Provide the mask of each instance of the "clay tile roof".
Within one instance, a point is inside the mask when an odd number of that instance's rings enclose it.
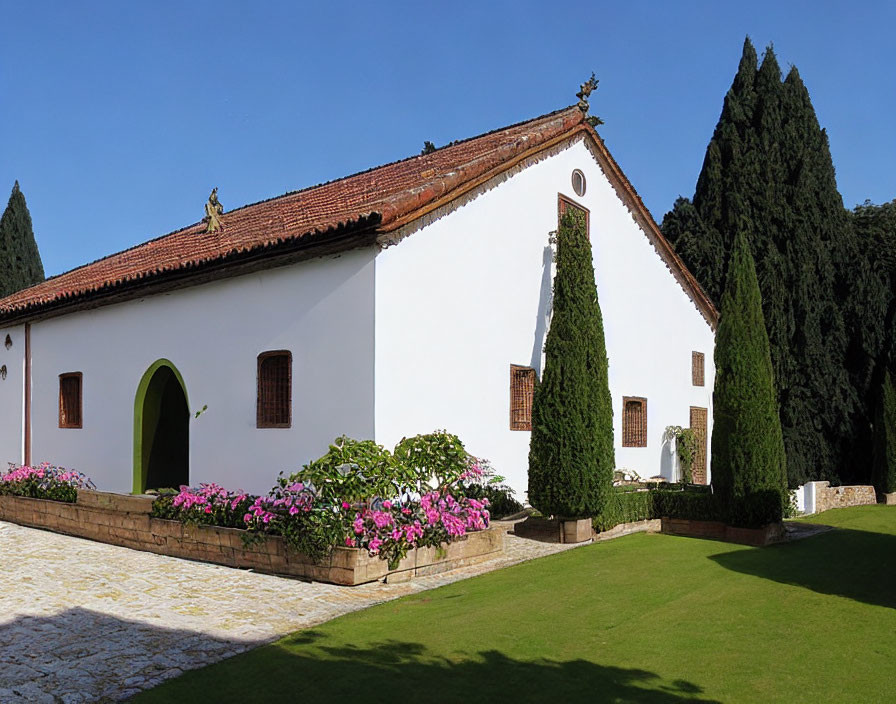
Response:
[[[225,212],[221,229],[209,234],[201,222],[62,274],[0,300],[0,321],[26,319],[46,312],[60,310],[87,299],[99,299],[162,280],[186,279],[195,274],[270,252],[285,252],[341,238],[348,243],[352,232],[390,232],[442,202],[447,202],[524,156],[585,131],[600,140],[575,106],[446,146],[431,153],[402,160],[347,177]],[[689,287],[693,279],[687,272]],[[683,266],[678,259],[673,266]]]

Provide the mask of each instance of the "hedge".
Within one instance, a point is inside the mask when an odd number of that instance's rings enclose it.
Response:
[[[685,490],[665,489],[645,491],[617,490],[610,497],[604,510],[592,519],[593,528],[598,532],[606,531],[620,524],[665,517],[706,521],[725,521],[727,517],[723,503],[707,489],[693,487]],[[732,517],[738,526],[757,527],[782,520],[780,494],[774,491],[752,493],[737,503],[737,515]]]

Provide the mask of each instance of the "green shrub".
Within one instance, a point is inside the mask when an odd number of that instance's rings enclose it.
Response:
[[[705,491],[655,491],[654,496],[654,510],[656,519],[664,517],[693,520],[712,521],[723,520],[723,513],[715,495]]]
[[[545,345],[545,364],[541,380],[535,386],[529,459],[529,500],[542,514],[568,518],[600,515],[611,493],[613,472],[615,467],[612,406],[608,383],[608,366],[601,313],[597,297],[591,248],[584,213],[570,207],[562,218],[558,234],[557,272],[554,281],[553,314]]]
[[[688,486],[663,489],[630,491],[625,487],[619,487],[609,498],[603,512],[592,519],[593,528],[600,533],[621,524],[666,517],[710,521],[722,520],[721,508],[713,495],[707,491],[708,487],[696,487]]]
[[[653,501],[653,491],[615,491],[610,494],[605,504],[603,511],[592,519],[593,528],[599,532],[605,531],[623,523],[629,523],[654,518]]]
[[[488,499],[489,503],[488,510],[492,518],[498,518],[518,513],[525,507],[516,499],[513,489],[505,484],[503,477],[495,473],[488,460],[470,456],[469,461],[469,467],[461,480],[457,482],[456,493],[475,500]]]
[[[743,231],[739,230],[735,236],[723,295],[715,348],[715,375],[712,445],[712,483],[719,500],[727,512],[727,520],[731,525],[754,526],[759,519],[781,520],[787,486],[786,460],[767,333],[762,308],[762,302],[752,255]],[[777,495],[777,509],[771,504]]]
[[[469,469],[470,458],[459,437],[444,430],[437,430],[428,434],[421,434],[408,438],[404,438],[394,447],[393,458],[409,473],[414,475],[414,490],[423,492],[429,489],[437,489],[454,483]]]
[[[399,495],[416,483],[416,473],[395,460],[393,454],[371,440],[359,441],[341,435],[330,446],[326,454],[306,465],[299,471],[287,478],[281,477],[279,481],[282,487],[298,482],[312,484],[318,497],[323,500],[338,503],[345,501],[353,503],[374,497],[391,498]]]

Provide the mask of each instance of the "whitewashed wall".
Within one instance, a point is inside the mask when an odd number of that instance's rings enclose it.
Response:
[[[24,366],[24,325],[0,329],[0,367],[6,365],[7,375],[5,380],[0,379],[0,472],[5,471],[9,462],[21,463],[23,459],[23,422],[24,388],[23,378]],[[8,334],[13,342],[11,349],[5,348],[5,341]]]
[[[664,450],[662,438],[666,425],[689,426],[689,406],[709,408],[711,436],[711,393],[713,382],[713,333],[612,189],[586,145],[581,142],[516,174],[480,196],[381,252],[376,260],[376,441],[391,447],[400,437],[443,427],[460,435],[470,452],[488,458],[522,496],[527,487],[527,460],[530,432],[509,431],[509,368],[512,363],[540,368],[551,286],[548,234],[557,228],[557,199],[560,192],[590,209],[591,233],[599,298],[604,318],[615,420],[617,466],[633,469],[643,476],[674,473],[668,446]],[[623,395],[648,398],[648,447],[621,448],[621,408]],[[691,386],[691,352],[703,351],[706,359],[706,387]],[[570,173],[577,168],[585,173],[588,185],[584,198],[573,196]]]
[[[163,357],[173,362],[184,378],[192,413],[207,405],[209,409],[190,423],[190,483],[214,481],[230,488],[265,494],[274,484],[279,470],[292,470],[323,453],[331,440],[342,433],[371,438],[373,431],[373,303],[374,252],[372,248],[262,272],[38,322],[32,325],[33,395],[33,461],[45,460],[86,472],[102,490],[128,492],[132,490],[134,401],[138,383],[150,364]],[[256,429],[256,388],[257,356],[261,351],[289,349],[293,356],[292,427],[288,429]],[[83,429],[58,429],[58,374],[77,371],[83,372]],[[6,450],[5,428],[1,437]]]

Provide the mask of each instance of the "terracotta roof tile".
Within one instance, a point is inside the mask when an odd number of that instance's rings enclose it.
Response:
[[[279,251],[332,241],[354,230],[391,231],[497,173],[518,159],[584,131],[592,136],[606,172],[674,275],[712,326],[718,316],[709,299],[664,238],[633,188],[578,108],[574,106],[449,145],[429,154],[417,156],[223,213],[223,228],[208,234],[201,222],[54,277],[0,300],[0,321],[28,319],[45,312],[65,309],[87,299],[99,299],[133,288],[175,277],[185,278],[208,269],[255,256],[267,250]]]
[[[226,212],[221,230],[208,234],[201,222],[62,274],[0,300],[0,320],[26,315],[101,292],[113,292],[126,284],[176,272],[199,268],[219,261],[356,223],[373,214],[380,214],[383,229],[516,156],[584,124],[581,111],[572,107],[444,147],[429,154],[412,157],[347,177]]]

